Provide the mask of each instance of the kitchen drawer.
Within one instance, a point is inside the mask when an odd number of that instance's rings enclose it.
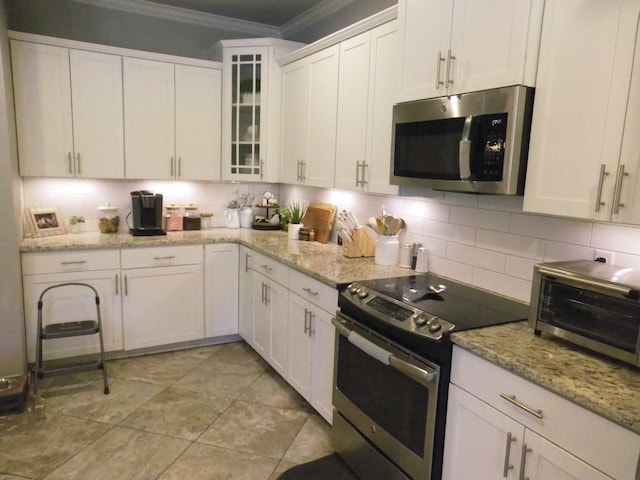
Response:
[[[290,291],[309,301],[334,316],[337,307],[338,293],[336,289],[329,286],[317,280],[302,273],[292,269],[290,273]]]
[[[22,253],[22,271],[23,275],[72,272],[92,271],[116,269],[120,269],[120,257],[119,250],[88,250],[68,252],[60,252]]]
[[[640,452],[640,436],[555,394],[476,355],[454,345],[451,382],[519,422],[528,428],[573,454],[591,465],[616,479],[630,479],[635,478]],[[542,420],[503,398],[501,394],[514,395],[518,401],[534,410],[542,410]]]
[[[138,268],[159,267],[167,266],[197,264],[203,264],[203,245],[190,245],[188,246],[173,246],[123,249],[121,253],[122,269]]]
[[[249,254],[250,256],[248,262],[250,268],[277,282],[287,288],[289,285],[289,267],[267,256],[252,250]]]

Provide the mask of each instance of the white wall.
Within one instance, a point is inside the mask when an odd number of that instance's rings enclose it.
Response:
[[[246,193],[251,192],[255,197],[256,204],[267,189],[277,196],[279,186],[266,184],[242,184],[202,182],[97,180],[32,178],[24,177],[23,182],[25,208],[32,207],[58,207],[68,230],[68,221],[71,216],[83,216],[85,220],[85,231],[98,231],[98,207],[108,204],[120,207],[120,232],[127,232],[125,216],[131,209],[131,199],[130,192],[144,189],[163,194],[163,205],[175,204],[181,206],[191,204],[199,206],[199,212],[212,212],[215,226],[225,226],[224,211],[229,201],[235,198],[235,192]]]
[[[483,196],[425,191],[421,197],[393,197],[360,193],[289,186],[281,186],[280,193],[284,203],[293,200],[308,202],[315,200],[332,203],[343,209],[352,210],[361,221],[380,214],[382,204],[389,213],[396,213],[406,220],[407,228],[403,242],[419,242],[430,249],[430,270],[448,277],[524,301],[529,301],[533,266],[539,262],[579,259],[592,259],[596,248],[615,252],[614,264],[640,269],[640,227],[592,222],[529,214],[522,212],[522,197]]]
[[[211,182],[156,182],[26,178],[23,182],[25,206],[58,206],[66,221],[72,215],[83,215],[87,221],[86,230],[97,230],[97,207],[109,203],[121,207],[122,217],[130,210],[130,190],[147,189],[163,193],[165,204],[183,205],[193,203],[200,206],[200,211],[212,211],[217,226],[225,226],[223,211],[236,192],[253,192],[257,200],[266,189],[280,197],[282,206],[295,199],[307,203],[315,200],[335,204],[340,209],[351,209],[361,221],[379,214],[383,204],[387,211],[403,217],[408,225],[403,242],[419,242],[430,249],[430,269],[434,272],[514,298],[529,301],[533,265],[539,262],[585,258],[592,259],[596,249],[614,251],[616,265],[640,268],[640,227],[601,223],[529,214],[522,212],[522,197],[484,196],[423,191],[421,196],[385,196],[330,189],[319,189],[286,185],[217,183]],[[126,231],[126,225],[121,221],[121,230]]]
[[[22,238],[20,207],[20,182],[17,166],[17,153],[9,52],[4,4],[0,1],[0,202],[4,216],[0,233],[0,317],[0,376],[24,373],[25,367],[24,325],[23,318],[19,242]]]

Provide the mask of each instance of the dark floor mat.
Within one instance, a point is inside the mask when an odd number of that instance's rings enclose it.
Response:
[[[289,469],[279,476],[277,480],[359,480],[336,453],[315,460]]]

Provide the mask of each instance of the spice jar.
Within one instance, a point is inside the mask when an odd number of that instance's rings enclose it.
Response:
[[[165,225],[167,231],[183,231],[183,217],[180,212],[180,207],[173,204],[166,206]]]
[[[119,208],[108,204],[105,206],[98,207],[99,212],[98,223],[99,229],[101,233],[117,233],[119,228],[119,223],[120,219],[119,214]]]
[[[204,229],[212,229],[213,227],[213,218],[214,214],[210,212],[203,212],[200,214],[201,220],[201,227]]]
[[[183,226],[183,230],[201,230],[201,220],[200,216],[198,212],[198,207],[192,204],[188,204],[190,205],[184,207]]]

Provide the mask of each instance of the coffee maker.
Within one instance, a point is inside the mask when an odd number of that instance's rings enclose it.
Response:
[[[166,235],[166,231],[162,229],[162,217],[163,199],[162,194],[155,193],[145,190],[131,192],[133,223],[133,228],[129,229],[130,233],[135,236]]]

